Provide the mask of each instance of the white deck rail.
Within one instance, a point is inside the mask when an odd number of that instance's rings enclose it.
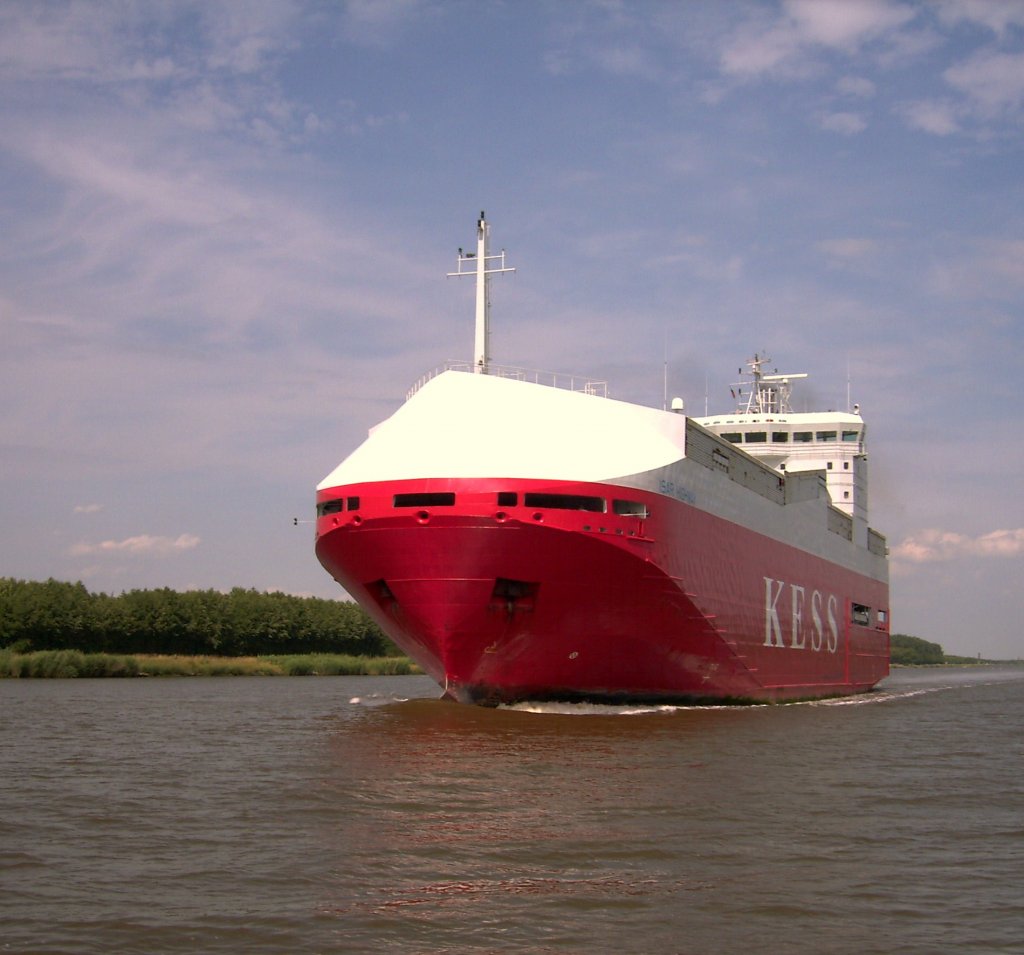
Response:
[[[487,373],[492,376],[525,381],[601,397],[607,397],[607,381],[596,380],[583,376],[529,369],[519,367],[490,364]],[[442,366],[422,376],[407,392],[406,400],[410,399],[429,381],[445,371],[475,372],[474,364],[466,361],[449,360]]]

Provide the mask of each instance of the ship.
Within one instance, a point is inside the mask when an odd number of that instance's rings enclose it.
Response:
[[[680,704],[742,704],[809,700],[867,692],[889,673],[889,612],[887,541],[869,525],[866,427],[858,406],[846,411],[793,412],[793,388],[807,374],[779,374],[763,352],[747,362],[728,414],[689,416],[679,398],[654,408],[611,397],[605,381],[505,367],[491,362],[489,282],[496,273],[516,271],[489,247],[490,223],[480,213],[475,252],[459,249],[455,275],[476,278],[476,320],[473,362],[450,362],[416,382],[403,403],[317,486],[315,551],[321,565],[452,701],[489,706],[527,701]]]

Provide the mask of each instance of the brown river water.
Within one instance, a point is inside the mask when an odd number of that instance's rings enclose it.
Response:
[[[1024,953],[1024,668],[899,669],[874,693],[847,701],[735,708],[541,707],[487,710],[439,701],[437,687],[427,677],[0,680],[0,953],[636,952],[640,953]]]

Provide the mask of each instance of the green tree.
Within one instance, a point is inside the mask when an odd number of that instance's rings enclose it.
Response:
[[[890,638],[890,660],[892,664],[918,665],[941,664],[945,662],[945,656],[941,645],[926,641],[920,638],[903,634],[892,634]]]

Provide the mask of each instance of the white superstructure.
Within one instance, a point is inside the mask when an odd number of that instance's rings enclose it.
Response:
[[[755,354],[747,363],[751,370],[749,380],[735,385],[733,391],[738,403],[735,412],[695,418],[697,422],[776,470],[789,473],[819,471],[823,473],[833,505],[853,518],[854,540],[863,545],[867,535],[867,459],[865,447],[865,426],[856,404],[852,411],[800,413],[793,412],[790,400],[793,380],[806,378],[807,374],[765,374],[761,367],[772,359]]]

